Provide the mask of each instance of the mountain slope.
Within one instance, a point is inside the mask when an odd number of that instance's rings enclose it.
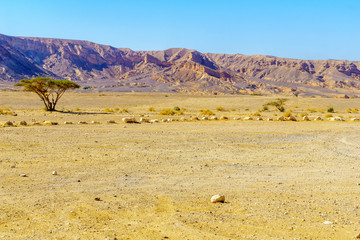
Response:
[[[271,56],[254,56],[202,53],[195,50],[176,48],[159,51],[133,51],[129,49],[107,46],[85,41],[7,36],[0,34],[0,80],[7,81],[17,81],[23,78],[42,76],[70,79],[85,85],[107,88],[108,90],[167,91],[190,93],[209,93],[213,94],[228,93],[253,93],[270,94],[279,93],[313,95],[359,94],[360,88],[360,62],[354,62],[339,60],[302,60],[279,58]]]

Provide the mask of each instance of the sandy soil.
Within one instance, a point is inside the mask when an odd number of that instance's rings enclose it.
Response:
[[[243,117],[257,111],[262,105],[275,98],[252,96],[198,97],[194,96],[154,94],[86,94],[68,93],[59,104],[59,108],[73,111],[48,113],[39,110],[43,105],[32,93],[0,92],[0,108],[10,108],[18,116],[0,115],[0,122],[11,121],[58,121],[58,126],[24,126],[0,128],[0,239],[354,239],[360,232],[360,175],[359,170],[360,150],[360,124],[356,122],[333,122],[325,121],[295,122],[241,121],[237,120],[128,124],[121,123],[121,117],[143,114],[153,118],[169,118],[156,114],[162,109],[177,106],[184,108],[185,117],[197,115],[200,109],[209,109],[220,115]],[[348,108],[360,108],[360,101],[356,99],[293,98],[288,100],[286,107],[298,115],[310,108],[318,110],[308,116],[326,115],[326,109],[331,105],[346,119],[360,115],[346,112]],[[226,203],[210,203],[210,197],[216,194],[225,194]],[[129,113],[104,113],[104,108],[127,108]],[[102,124],[77,125],[77,121],[98,121]],[[260,114],[274,117],[280,112],[271,111]],[[229,111],[216,112],[215,108],[221,106]],[[64,125],[63,121],[73,121],[74,125]],[[107,124],[106,120],[115,120],[117,124]],[[148,107],[154,107],[157,112],[148,112]],[[57,171],[58,175],[52,175],[52,171]]]

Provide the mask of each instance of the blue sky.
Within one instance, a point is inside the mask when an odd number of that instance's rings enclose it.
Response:
[[[86,0],[13,0],[1,2],[0,13],[0,33],[15,36],[27,36],[87,40],[116,47],[130,48],[134,50],[161,50],[173,47],[182,47],[197,50],[201,52],[226,53],[239,53],[249,55],[259,54],[302,59],[335,59],[360,60],[360,0],[354,0],[282,0],[184,0],[180,1],[164,0],[104,0],[100,1]]]

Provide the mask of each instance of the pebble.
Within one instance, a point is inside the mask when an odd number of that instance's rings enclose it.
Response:
[[[10,168],[15,168],[16,167],[15,163],[14,165],[11,165]]]
[[[225,202],[225,197],[226,196],[222,195],[217,194],[217,195],[212,196],[210,201],[213,203],[219,202],[223,202],[221,203]]]
[[[100,197],[95,197],[94,200],[97,201],[101,201]]]
[[[57,175],[57,171],[53,171],[52,174],[53,175]]]
[[[19,174],[20,177],[27,177],[27,175],[25,174]]]
[[[330,221],[324,221],[323,223],[327,225],[334,224]]]

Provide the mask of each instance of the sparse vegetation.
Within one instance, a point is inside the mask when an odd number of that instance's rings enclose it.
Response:
[[[290,110],[289,110],[283,114],[284,117],[288,117],[292,115],[292,111]]]
[[[327,118],[332,117],[334,116],[332,114],[328,114],[324,116]]]
[[[174,110],[170,109],[163,109],[165,110],[161,110],[159,113],[159,115],[175,115],[176,113]]]
[[[217,106],[216,111],[224,111],[226,110],[222,107],[218,107]]]
[[[175,106],[174,109],[176,111],[180,111],[180,108],[177,106]]]
[[[256,112],[250,115],[257,116],[261,116],[260,112]]]
[[[50,78],[42,77],[37,77],[33,79],[25,79],[19,80],[21,81],[13,86],[23,87],[24,91],[30,91],[36,93],[40,97],[43,102],[45,106],[46,111],[55,111],[56,104],[63,95],[66,90],[79,88],[80,86],[72,81],[66,80],[55,80]]]
[[[204,115],[211,116],[216,114],[214,113],[210,110],[200,110],[201,115]]]
[[[114,110],[110,108],[106,108],[105,107],[104,112],[109,113],[113,113],[114,111]]]
[[[148,111],[151,112],[155,112],[155,108],[153,107],[149,107]]]
[[[317,112],[317,110],[308,108],[307,111],[310,111],[308,112],[313,113]]]
[[[303,117],[310,115],[307,113],[301,113],[300,116]]]
[[[336,112],[335,111],[333,107],[329,107],[327,110],[327,112],[332,113]]]
[[[275,101],[273,101],[265,104],[262,106],[273,106],[278,110],[281,112],[284,112],[285,111],[284,104],[287,100],[288,99],[283,98],[279,98]]]

